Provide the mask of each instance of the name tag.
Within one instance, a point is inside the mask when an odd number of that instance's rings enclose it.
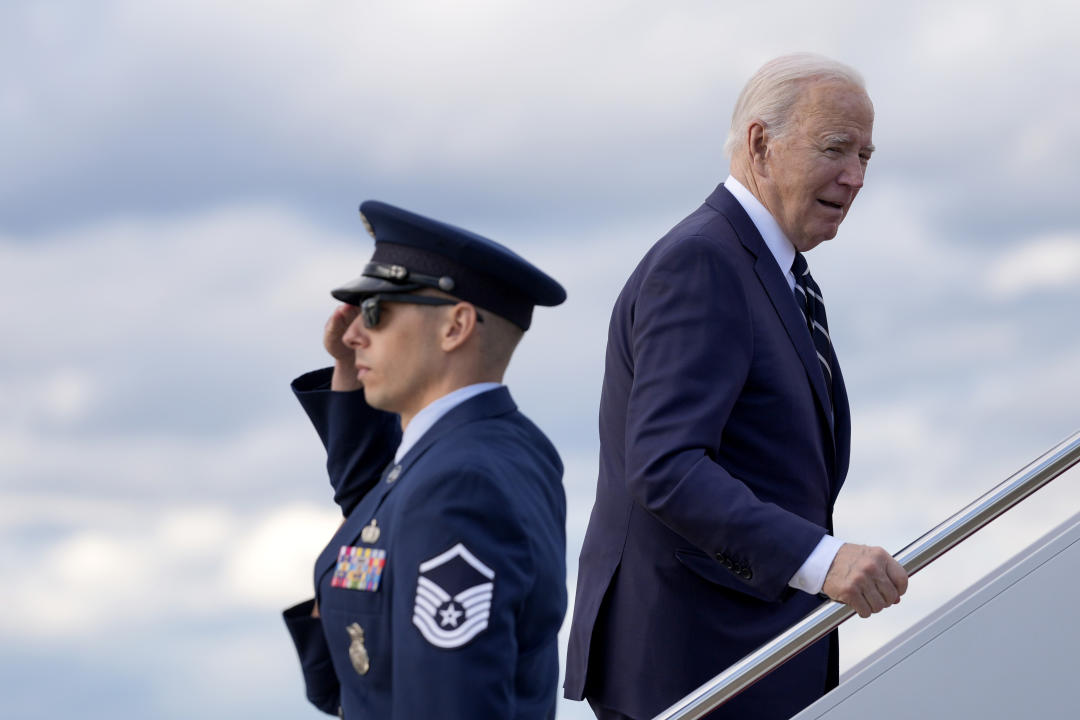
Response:
[[[386,560],[386,550],[367,547],[342,546],[339,551],[338,563],[331,582],[332,587],[366,591],[377,591]]]

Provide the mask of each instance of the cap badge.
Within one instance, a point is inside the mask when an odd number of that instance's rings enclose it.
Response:
[[[372,238],[377,238],[373,227],[367,217],[361,212],[360,214],[361,220],[365,229]]]

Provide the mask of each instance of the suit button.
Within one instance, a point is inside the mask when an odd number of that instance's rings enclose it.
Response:
[[[752,579],[753,575],[752,571],[748,568],[744,568],[741,573],[743,577],[747,580]]]

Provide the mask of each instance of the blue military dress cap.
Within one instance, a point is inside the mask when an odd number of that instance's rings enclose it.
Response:
[[[360,212],[367,228],[375,240],[375,252],[360,277],[332,291],[332,295],[342,302],[357,305],[373,294],[410,292],[425,288],[435,288],[501,316],[526,330],[530,327],[533,306],[556,306],[566,300],[566,291],[557,281],[515,253],[493,241],[466,230],[422,216],[382,202],[369,200],[361,204]]]

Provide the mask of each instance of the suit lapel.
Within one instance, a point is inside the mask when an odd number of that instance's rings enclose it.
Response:
[[[706,201],[725,216],[735,230],[741,242],[756,258],[754,269],[802,363],[820,409],[827,421],[831,437],[834,432],[834,415],[822,371],[813,342],[784,275],[753,223],[736,199],[721,184]]]
[[[823,372],[813,342],[795,302],[794,297],[770,252],[756,257],[755,270],[784,326],[789,338],[794,345],[806,372],[816,398],[827,419],[831,434],[834,428],[834,415],[826,386]]]
[[[316,588],[322,575],[336,566],[340,546],[354,544],[364,528],[376,514],[389,493],[401,484],[417,461],[442,438],[467,423],[509,413],[517,409],[508,389],[504,386],[480,394],[454,407],[439,419],[402,458],[401,462],[387,468],[379,482],[360,503],[357,508],[346,520],[318,560],[316,571]],[[388,475],[398,468],[394,481],[388,482]]]
[[[832,501],[835,501],[847,472],[850,458],[850,441],[851,423],[849,403],[842,373],[834,351],[832,360],[833,378],[833,393],[835,412],[835,468],[834,475],[836,479],[832,493]]]

